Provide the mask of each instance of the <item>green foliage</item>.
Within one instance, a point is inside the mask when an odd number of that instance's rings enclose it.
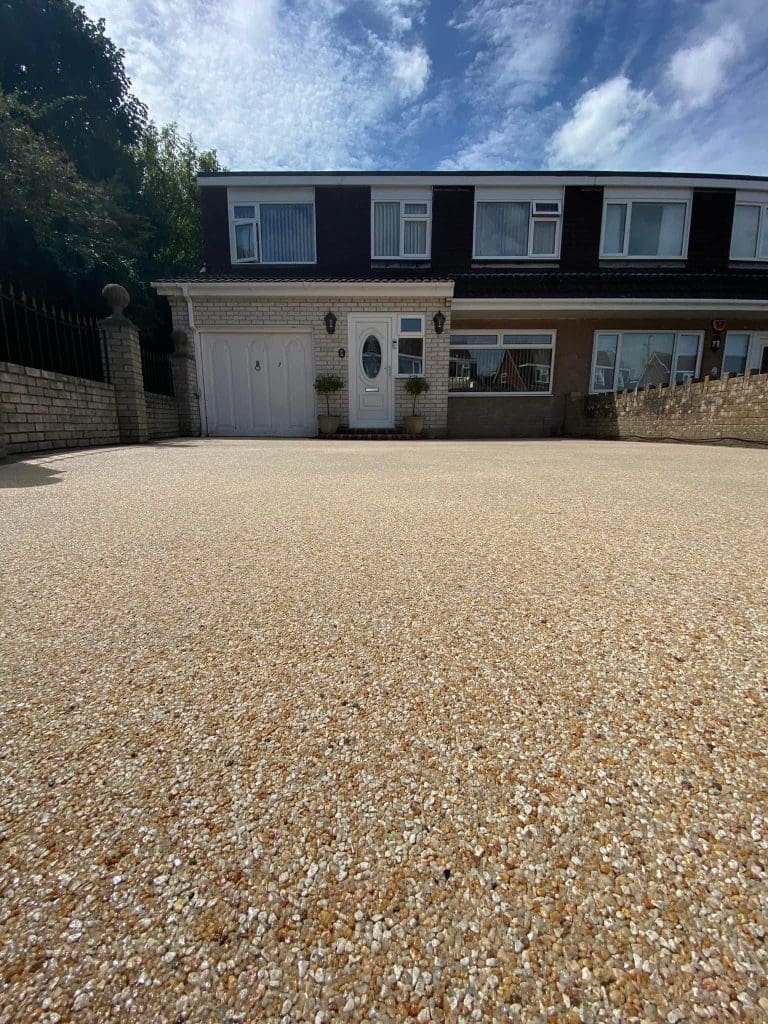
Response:
[[[418,397],[430,390],[430,384],[425,378],[417,376],[411,376],[406,381],[404,386],[406,393],[413,397],[412,415],[416,415],[416,402]]]
[[[82,7],[68,0],[0,0],[0,85],[7,93],[16,93],[24,103],[41,104],[42,118],[41,129],[64,149],[80,174],[91,180],[102,180],[124,173],[129,185],[133,164],[129,149],[139,142],[147,122],[147,108],[132,95],[123,62],[123,54],[104,33],[104,21],[91,22]]]
[[[342,390],[344,386],[344,382],[342,378],[338,376],[330,374],[324,374],[317,377],[315,381],[315,389],[318,394],[325,395],[327,408],[327,414],[330,415],[330,405],[329,396],[337,391]]]
[[[21,244],[26,249],[31,248],[51,262],[66,276],[83,276],[98,267],[111,267],[121,277],[129,276],[134,268],[135,246],[128,236],[137,233],[140,223],[118,205],[112,192],[106,185],[83,178],[57,142],[41,126],[45,120],[45,109],[39,104],[27,105],[17,96],[9,96],[0,90],[0,247],[9,256],[9,247]]]
[[[214,151],[199,152],[190,138],[181,137],[175,124],[158,130],[148,121],[146,107],[132,95],[121,52],[104,33],[104,21],[93,22],[73,0],[0,0],[0,278],[48,298],[103,314],[99,291],[110,279],[127,286],[132,296],[130,315],[143,331],[167,335],[170,328],[167,306],[148,285],[153,278],[191,270],[200,259],[201,221],[195,178],[198,173],[220,169]]]

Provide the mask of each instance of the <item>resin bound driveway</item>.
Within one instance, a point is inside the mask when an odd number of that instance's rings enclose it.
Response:
[[[394,1021],[764,1021],[768,1020],[766,703],[768,451],[605,442],[371,443],[191,441],[56,455],[0,465],[2,620],[0,649],[0,1022],[275,1022]]]

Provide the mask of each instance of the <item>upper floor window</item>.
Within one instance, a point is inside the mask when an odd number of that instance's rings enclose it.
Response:
[[[532,194],[513,189],[492,189],[476,188],[475,196],[474,259],[550,259],[559,257],[562,214],[562,190]]]
[[[737,194],[733,222],[730,254],[730,258],[736,260],[768,260],[768,194]]]
[[[402,190],[398,189],[373,189],[372,194],[372,258],[417,259],[429,259],[431,242],[431,189]]]
[[[313,189],[262,189],[229,189],[231,263],[293,264],[316,262],[314,201]]]
[[[601,256],[608,258],[679,259],[686,257],[687,251],[690,193],[684,192],[620,194],[606,190],[603,216]]]

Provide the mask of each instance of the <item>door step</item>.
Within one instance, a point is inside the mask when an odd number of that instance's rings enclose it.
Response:
[[[409,441],[421,439],[420,436],[399,432],[392,430],[370,431],[355,429],[331,434],[319,434],[318,438],[322,440],[361,441],[381,440],[392,441]]]

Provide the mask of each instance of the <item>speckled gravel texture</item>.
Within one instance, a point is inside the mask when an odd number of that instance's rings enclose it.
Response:
[[[94,1022],[573,1021],[768,1021],[767,663],[768,659],[768,450],[580,441],[367,443],[188,441],[55,455],[0,465],[2,628],[0,635],[0,1022]]]

